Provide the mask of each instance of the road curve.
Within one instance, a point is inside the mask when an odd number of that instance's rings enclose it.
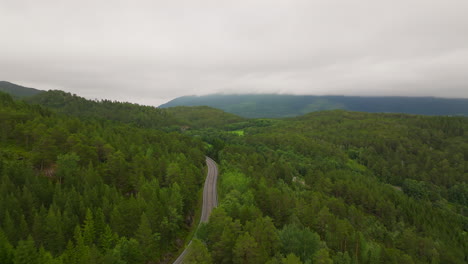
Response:
[[[218,169],[215,161],[208,157],[206,157],[206,162],[208,169],[207,176],[204,185],[203,196],[203,200],[202,211],[200,219],[200,223],[208,222],[211,211],[218,205],[217,188]],[[183,260],[188,251],[191,244],[191,240],[185,249],[173,263],[178,264],[183,263]]]

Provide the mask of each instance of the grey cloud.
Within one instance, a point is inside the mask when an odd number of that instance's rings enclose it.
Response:
[[[464,0],[356,1],[325,0],[321,1],[126,1],[0,0],[0,79],[16,82],[41,89],[58,88],[92,98],[105,98],[157,105],[174,97],[191,94],[259,92],[266,93],[373,95],[388,95],[468,97],[468,81],[465,72],[468,67],[468,2]]]

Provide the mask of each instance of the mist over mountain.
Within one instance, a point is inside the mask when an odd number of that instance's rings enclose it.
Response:
[[[468,99],[454,99],[430,97],[369,97],[347,96],[324,96],[302,95],[257,94],[222,95],[217,93],[216,95],[196,96],[187,96],[179,97],[160,106],[162,108],[178,106],[208,106],[221,109],[227,112],[245,117],[254,118],[274,118],[291,117],[317,111],[339,109],[364,112],[385,113],[401,113],[427,115],[437,115],[464,116],[468,115]]]

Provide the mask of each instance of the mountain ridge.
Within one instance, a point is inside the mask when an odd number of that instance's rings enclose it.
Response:
[[[45,92],[45,91],[33,88],[23,86],[19,85],[6,81],[0,81],[0,91],[1,91],[5,92],[11,95],[15,98],[20,98],[32,96],[40,93]]]
[[[353,111],[387,113],[400,113],[430,115],[455,115],[468,116],[468,99],[462,98],[418,97],[392,96],[342,96],[330,95],[326,96],[304,95],[258,94],[213,94],[202,96],[185,96],[179,97],[159,106],[161,108],[177,106],[195,106],[204,105],[221,109],[227,112],[250,118],[275,118],[292,117],[316,111],[340,109]]]

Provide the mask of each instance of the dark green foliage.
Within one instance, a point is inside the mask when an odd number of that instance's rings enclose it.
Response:
[[[215,138],[224,139],[224,144],[218,154],[222,172],[220,179],[220,208],[215,211],[206,227],[202,228],[200,238],[205,241],[216,263],[234,263],[244,250],[258,262],[281,263],[291,252],[305,263],[418,263],[465,263],[467,259],[467,239],[468,223],[466,201],[468,153],[468,119],[460,117],[429,117],[394,114],[375,114],[332,111],[314,113],[301,117],[260,123],[250,122],[229,126],[229,130],[242,128],[245,133],[242,137],[223,131],[204,130],[196,132],[209,142]],[[280,238],[281,244],[264,242],[263,229]],[[250,245],[249,251],[237,243],[240,237]],[[220,229],[231,226],[238,221],[236,232],[231,228]],[[273,225],[266,229],[268,221],[255,219],[269,219]]]
[[[303,262],[312,258],[317,251],[319,250],[320,246],[320,237],[315,233],[311,231],[307,228],[300,228],[295,225],[286,225],[279,233],[281,240],[283,251],[285,255],[292,253],[299,257]]]
[[[219,112],[210,119],[210,109],[201,107],[192,112],[186,108],[177,108],[167,117],[157,109],[116,102],[94,102],[59,92],[51,92],[45,102],[75,117],[57,115],[43,108],[13,101],[8,95],[0,93],[0,259],[6,263],[28,259],[26,255],[36,256],[38,263],[142,263],[167,262],[191,224],[203,178],[204,151],[216,158],[220,166],[219,193],[220,206],[213,211],[209,223],[202,224],[197,234],[195,261],[213,263],[348,263],[466,263],[468,259],[467,183],[468,179],[468,120],[463,117],[430,117],[395,114],[372,114],[341,111],[319,112],[295,118],[279,120],[258,119],[239,122]],[[179,131],[182,125],[191,123],[191,128],[181,133],[164,133],[150,128]],[[98,112],[86,112],[84,106]],[[242,136],[231,132],[243,130]]]
[[[168,133],[95,118],[79,118],[57,115],[43,108],[13,101],[8,95],[0,93],[1,132],[0,151],[0,262],[5,263],[121,263],[153,263],[167,258],[168,253],[177,250],[176,241],[184,237],[192,223],[183,220],[193,218],[194,208],[197,204],[197,196],[204,179],[204,158],[202,142],[176,133]]]
[[[263,263],[260,254],[259,245],[251,235],[247,232],[238,238],[235,245],[233,249],[233,263],[238,264]]]
[[[33,88],[29,88],[18,85],[8,82],[4,81],[0,81],[0,91],[3,92],[7,93],[16,98],[26,97],[35,95],[43,92],[45,91],[38,90]]]
[[[140,223],[135,235],[136,238],[140,245],[142,249],[142,253],[144,261],[149,262],[159,259],[158,253],[158,249],[160,244],[160,236],[158,233],[154,233],[152,229],[148,218],[144,212],[141,216]]]
[[[197,239],[193,239],[189,248],[189,250],[185,258],[184,259],[184,263],[189,264],[210,264],[212,263],[211,256],[208,251],[207,247],[201,241]]]
[[[14,255],[14,249],[1,229],[0,230],[0,263],[8,264],[12,264],[13,263]]]
[[[14,262],[16,264],[40,264],[38,260],[39,257],[38,252],[35,246],[35,244],[30,235],[27,240],[23,240],[19,241],[17,247],[15,251]]]
[[[126,102],[120,102],[107,100],[95,101],[83,98],[76,95],[57,90],[50,90],[27,99],[28,102],[37,104],[57,110],[59,112],[78,117],[93,118],[112,120],[130,124],[137,127],[146,128],[155,128],[167,131],[183,131],[193,128],[198,128],[219,127],[224,125],[242,121],[244,119],[235,115],[226,113],[220,110],[208,107],[177,107],[166,109],[162,109],[150,106],[144,106]]]
[[[451,99],[427,97],[369,97],[335,96],[287,95],[269,94],[245,94],[241,95],[221,95],[189,96],[179,97],[159,107],[192,106],[208,106],[224,110],[226,112],[249,118],[282,118],[302,115],[311,112],[338,109],[344,109],[352,111],[371,112],[386,112],[415,114],[432,115],[468,115],[468,99]]]
[[[244,119],[236,115],[227,113],[221,110],[205,106],[189,107],[180,106],[178,107],[173,107],[162,109],[166,111],[170,115],[174,116],[180,122],[190,127],[201,128],[218,128],[223,126],[229,124],[240,122]]]

